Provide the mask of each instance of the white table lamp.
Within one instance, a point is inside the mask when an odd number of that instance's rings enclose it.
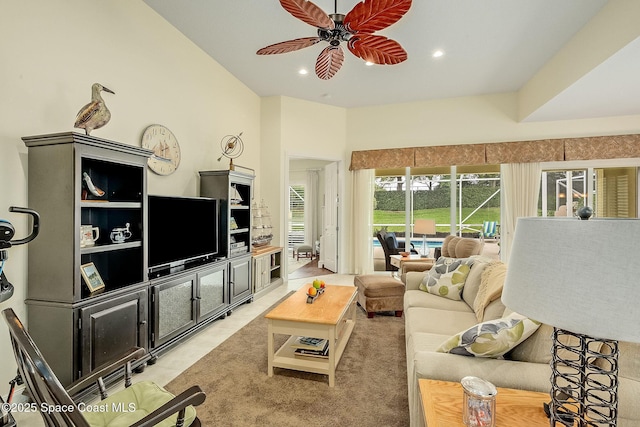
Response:
[[[422,234],[423,238],[421,253],[421,257],[428,257],[429,251],[426,241],[426,234],[432,235],[436,235],[436,225],[435,220],[431,219],[416,219],[414,225],[414,235],[418,234]]]
[[[618,341],[640,342],[640,312],[633,308],[640,299],[640,287],[637,264],[640,259],[640,219],[596,219],[556,218],[522,218],[518,220],[509,260],[509,266],[502,296],[505,306],[518,313],[554,327],[552,356],[551,400],[550,409],[551,425],[567,425],[567,418],[573,418],[578,426],[597,425],[616,426],[617,420]],[[591,363],[596,358],[600,359],[597,365]]]

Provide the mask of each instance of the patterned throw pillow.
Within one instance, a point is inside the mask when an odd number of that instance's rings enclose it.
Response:
[[[515,312],[504,318],[488,321],[478,324],[453,336],[439,346],[436,351],[467,356],[494,358],[500,357],[529,337],[540,327],[540,323],[529,319]]]
[[[461,300],[461,295],[466,279],[469,274],[471,265],[473,264],[473,259],[468,258],[460,259],[456,258],[440,257],[435,264],[429,271],[419,286],[419,289],[443,297],[454,300]]]

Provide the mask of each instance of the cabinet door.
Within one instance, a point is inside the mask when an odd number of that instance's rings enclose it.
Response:
[[[251,296],[251,256],[233,259],[229,262],[230,270],[231,304],[246,299]]]
[[[145,289],[134,293],[98,303],[84,308],[79,309],[80,346],[81,370],[78,377],[86,375],[102,364],[122,354],[129,349],[135,346],[147,348],[147,337],[148,333],[147,318],[147,307],[148,295]]]
[[[261,266],[262,268],[261,274],[262,286],[264,288],[268,286],[270,284],[271,280],[270,274],[271,268],[271,257],[269,256],[265,256]]]
[[[153,321],[151,339],[151,347],[154,348],[166,342],[187,330],[196,324],[195,294],[196,274],[191,274],[169,279],[163,283],[152,286],[151,290],[152,296]]]
[[[197,290],[198,314],[197,322],[199,322],[218,313],[223,312],[228,305],[228,293],[227,289],[228,277],[227,262],[202,272],[198,272],[198,286]]]

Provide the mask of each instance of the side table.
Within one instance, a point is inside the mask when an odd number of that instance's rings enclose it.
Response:
[[[456,382],[439,381],[424,379],[419,379],[419,383],[424,419],[428,427],[465,427],[462,418],[463,390],[461,384]],[[497,387],[498,393],[496,399],[496,427],[503,427],[523,426],[532,427],[549,427],[549,421],[543,410],[543,403],[550,401],[550,395],[545,393]]]

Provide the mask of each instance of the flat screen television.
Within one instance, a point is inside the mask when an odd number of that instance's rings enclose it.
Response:
[[[186,268],[215,260],[218,253],[219,223],[219,203],[218,199],[199,197],[178,197],[154,195],[148,195],[148,257],[149,273],[151,278],[157,277]]]

